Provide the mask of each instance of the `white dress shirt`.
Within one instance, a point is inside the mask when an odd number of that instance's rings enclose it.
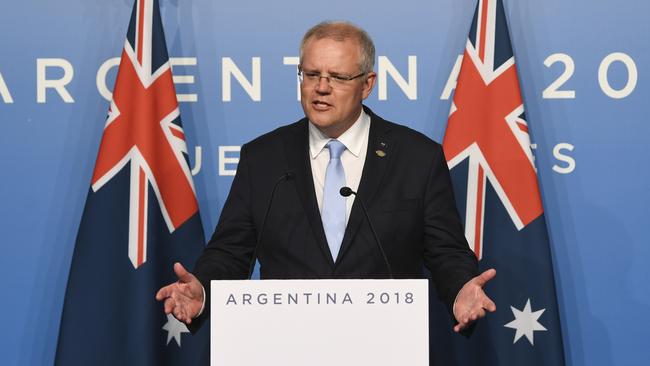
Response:
[[[370,123],[370,117],[362,110],[360,116],[350,128],[337,138],[346,148],[341,155],[341,162],[345,173],[346,185],[357,193],[366,157],[369,137]],[[324,188],[325,174],[330,159],[329,150],[326,146],[328,142],[332,139],[321,132],[315,125],[309,122],[309,141],[311,164],[314,186],[319,210],[322,210],[322,205]],[[352,195],[346,198],[346,224],[347,224],[351,211],[355,196]]]

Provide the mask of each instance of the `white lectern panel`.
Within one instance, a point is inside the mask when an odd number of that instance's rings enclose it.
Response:
[[[428,366],[428,293],[426,280],[264,280],[260,281],[211,281],[211,366],[308,365],[339,366],[344,365],[391,365]]]

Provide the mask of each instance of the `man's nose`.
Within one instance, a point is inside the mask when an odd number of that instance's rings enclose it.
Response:
[[[325,76],[320,76],[318,81],[316,85],[316,91],[320,93],[329,93],[331,90],[330,80],[329,77]]]

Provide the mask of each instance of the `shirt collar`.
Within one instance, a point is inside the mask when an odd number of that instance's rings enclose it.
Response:
[[[337,138],[355,157],[359,157],[365,139],[369,135],[370,119],[368,114],[363,109],[358,119],[342,135]],[[325,147],[328,142],[333,139],[322,133],[310,120],[309,125],[309,138],[310,154],[312,159],[315,159]]]

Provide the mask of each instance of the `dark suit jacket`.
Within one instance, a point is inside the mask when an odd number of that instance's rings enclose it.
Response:
[[[209,281],[213,279],[246,279],[252,254],[273,186],[289,170],[294,178],[279,183],[260,243],[258,253],[262,279],[352,279],[387,278],[388,272],[358,201],[363,200],[382,243],[396,278],[422,278],[423,263],[430,271],[441,299],[450,308],[462,285],[477,274],[477,262],[466,241],[455,204],[448,170],[441,146],[416,131],[384,120],[365,107],[371,119],[368,149],[356,200],[353,205],[340,251],[335,263],[331,256],[320,217],[310,165],[307,118],[277,129],[242,146],[238,168],[216,230],[195,267],[194,272],[205,288],[209,300]],[[195,330],[207,316],[210,303],[206,300],[206,311],[191,325]]]

